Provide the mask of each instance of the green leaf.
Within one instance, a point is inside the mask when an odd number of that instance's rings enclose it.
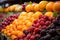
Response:
[[[55,12],[53,12],[53,17],[55,17],[56,18],[58,14]]]

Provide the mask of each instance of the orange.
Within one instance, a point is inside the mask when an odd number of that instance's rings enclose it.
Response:
[[[53,11],[58,12],[60,12],[60,1],[58,1],[54,3],[53,7]]]
[[[13,35],[11,35],[11,39],[13,40],[18,36]]]
[[[9,7],[4,10],[5,12],[9,12]]]
[[[55,2],[49,2],[46,6],[46,10],[49,11],[53,11],[53,8],[52,10],[54,3]]]
[[[32,16],[36,19],[38,19],[40,14],[41,16],[42,14],[42,13],[38,11],[39,12],[34,12],[36,13]]]
[[[32,4],[28,4],[25,8],[26,12],[28,12],[33,11],[34,7]]]
[[[53,17],[53,12],[46,12],[45,15],[49,17]]]
[[[19,31],[18,30],[17,36],[19,37],[23,36],[23,32]]]
[[[39,6],[40,11],[43,11],[45,9],[48,2],[49,1],[41,1],[39,4],[40,8]]]
[[[34,7],[34,11],[39,11],[40,10],[39,7],[40,9],[39,5],[40,4],[36,4]]]

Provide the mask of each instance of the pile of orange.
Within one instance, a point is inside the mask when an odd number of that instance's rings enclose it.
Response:
[[[56,12],[60,12],[60,1],[52,2],[53,1],[50,2],[46,1],[42,1],[38,4],[36,3],[33,7],[31,3],[31,5],[28,4],[25,9],[27,12],[34,11],[44,11],[44,9],[45,9],[50,12],[52,11]],[[34,10],[31,10],[32,9]]]
[[[28,12],[22,12],[17,19],[16,19],[9,25],[5,27],[7,28],[3,29],[2,28],[2,32],[6,35],[10,37],[12,38],[10,39],[13,39],[17,37],[19,37],[23,35],[24,35],[23,32],[23,31],[28,29],[33,23],[34,20],[39,18],[40,17],[38,16],[43,14],[40,12],[36,12],[35,14],[32,12],[26,13]]]

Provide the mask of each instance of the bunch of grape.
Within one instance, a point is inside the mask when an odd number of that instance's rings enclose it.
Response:
[[[43,38],[47,37],[49,37],[48,39],[46,38],[48,40],[50,38],[50,35],[46,32],[46,28],[52,23],[54,18],[49,17],[44,15],[40,15],[38,20],[35,20],[33,25],[29,28],[27,29],[29,30],[24,30],[23,32],[25,35],[21,37],[16,38],[15,40],[46,40]]]
[[[12,15],[5,19],[0,25],[0,30],[1,30],[11,23],[13,22],[11,21],[14,21],[18,16],[18,14],[12,14]]]

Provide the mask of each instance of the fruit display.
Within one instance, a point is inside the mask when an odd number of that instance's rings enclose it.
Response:
[[[31,2],[27,2],[23,4],[14,4],[4,9],[3,8],[3,13],[6,13],[4,15],[0,15],[0,19],[2,20],[3,18],[3,20],[0,24],[0,31],[3,35],[4,33],[4,37],[5,35],[8,39],[8,37],[11,38],[7,40],[59,40],[60,38],[60,31],[59,33],[60,29],[60,18],[59,20],[60,16],[60,13],[59,15],[60,11],[60,1],[52,2],[54,1],[40,1],[39,3],[33,2],[29,1]]]
[[[25,34],[23,37],[19,37],[14,40],[22,40],[20,39],[25,40],[40,40],[40,37],[42,37],[46,35],[47,33],[46,34],[45,29],[53,22],[53,18],[43,15],[40,15],[38,20],[34,20],[34,24],[32,24],[32,26],[28,28],[28,29],[23,31],[24,35]],[[50,35],[49,34],[49,36],[50,36]]]
[[[33,11],[31,12],[36,11],[34,12],[38,11],[42,11],[46,10],[50,12],[53,11],[59,13],[60,11],[60,1],[52,2],[51,0],[50,2],[46,1],[42,1],[38,3],[33,2],[35,3],[33,3],[31,2],[23,4],[15,4],[8,7],[3,11],[6,12],[12,12],[10,11],[17,12],[22,12],[23,11],[30,12]]]

